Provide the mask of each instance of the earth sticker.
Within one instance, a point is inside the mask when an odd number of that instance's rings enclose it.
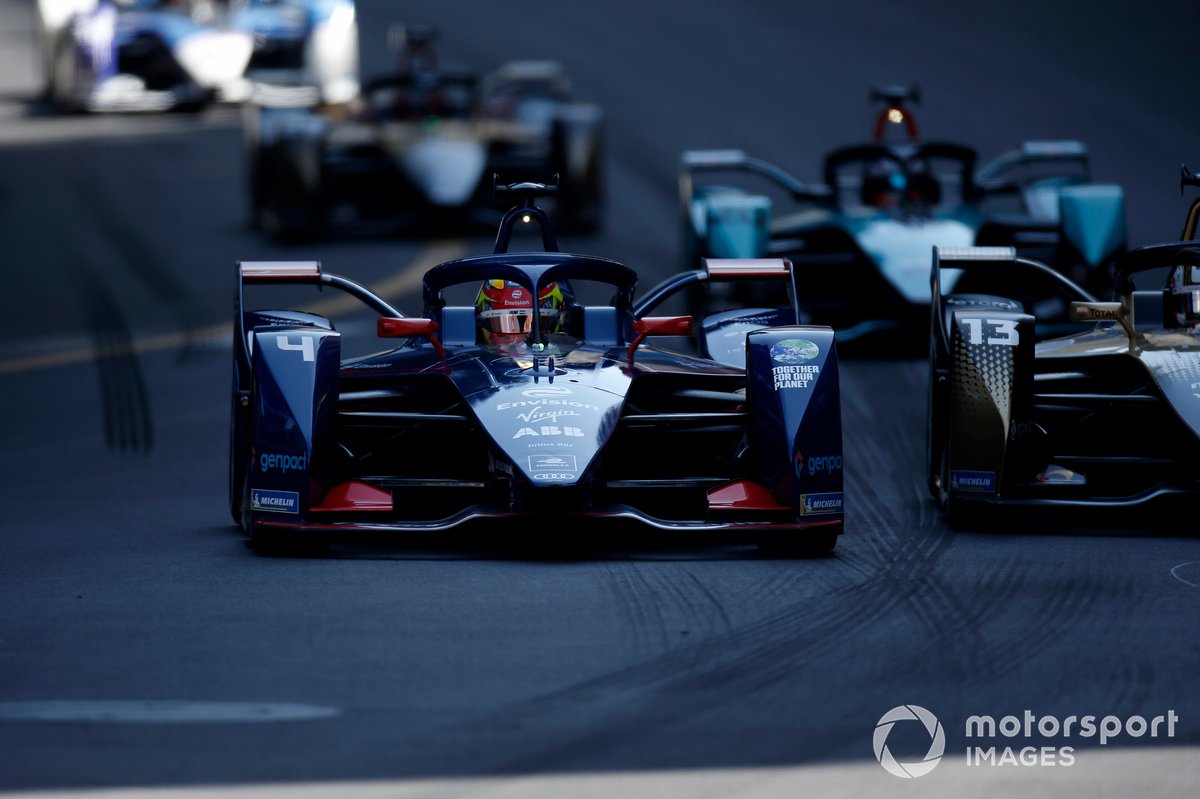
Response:
[[[775,343],[771,348],[771,355],[774,361],[783,364],[797,364],[814,359],[820,354],[819,346],[810,340],[802,339],[788,339]]]

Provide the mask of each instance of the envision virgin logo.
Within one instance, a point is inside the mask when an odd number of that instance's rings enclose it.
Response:
[[[883,715],[877,724],[873,738],[873,744],[875,756],[883,768],[893,775],[904,778],[912,778],[925,775],[935,768],[943,755],[945,747],[945,734],[942,726],[936,717],[925,708],[914,705],[906,705],[893,708]],[[895,759],[886,745],[887,738],[893,726],[899,721],[918,721],[923,724],[931,739],[930,747],[923,759],[914,762],[902,763]]]

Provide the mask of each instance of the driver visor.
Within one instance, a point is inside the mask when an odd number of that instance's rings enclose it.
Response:
[[[527,308],[519,309],[496,309],[481,311],[479,315],[481,326],[494,333],[508,334],[525,333],[531,332],[532,326],[532,309]],[[556,312],[552,309],[541,309],[544,317],[552,318]]]

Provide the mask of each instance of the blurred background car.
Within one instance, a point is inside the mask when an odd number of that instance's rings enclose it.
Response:
[[[72,0],[39,0],[44,95],[62,112],[154,112],[173,109],[197,109],[226,96],[238,96],[252,47],[250,33],[221,28],[211,2],[160,0],[102,0],[95,2]]]
[[[1124,192],[1120,186],[1093,183],[1087,148],[1079,141],[1028,141],[977,169],[977,150],[957,142],[927,140],[921,137],[912,108],[921,98],[917,87],[891,86],[871,90],[870,99],[878,108],[870,141],[836,148],[823,157],[821,183],[807,184],[780,168],[736,150],[685,151],[679,178],[684,262],[695,269],[703,257],[789,257],[796,265],[803,307],[817,321],[835,326],[843,342],[871,333],[902,331],[913,342],[922,342],[930,305],[929,259],[932,246],[1012,245],[1028,256],[1041,258],[1098,292],[1109,290],[1111,259],[1125,247]],[[738,184],[712,183],[699,178],[715,171],[767,178],[781,198]],[[703,300],[712,305],[746,300],[710,295]],[[1044,309],[1046,317],[1066,310],[1053,294],[1046,295],[1058,310]]]
[[[212,3],[174,2],[170,0],[39,0],[44,94],[58,110],[70,112],[151,111],[199,108],[223,96],[241,94],[242,78],[252,52],[251,34],[215,26],[217,19]]]
[[[251,222],[274,240],[318,238],[339,223],[383,223],[384,228],[430,231],[494,224],[500,216],[492,201],[492,175],[499,173],[507,180],[557,182],[559,188],[552,212],[560,230],[595,230],[601,223],[603,192],[602,113],[597,105],[572,100],[569,79],[560,63],[549,60],[509,61],[488,74],[441,65],[435,45],[437,32],[426,26],[394,26],[389,34],[398,59],[395,71],[366,81],[360,97],[345,103],[297,104],[295,96],[257,95],[245,108],[244,122]]]
[[[232,29],[249,33],[253,40],[253,51],[245,72],[247,86],[239,99],[248,99],[255,90],[280,92],[292,88],[299,92],[310,91],[319,102],[339,103],[351,100],[359,93],[358,32],[355,3],[351,0],[232,0],[229,12],[229,25]]]

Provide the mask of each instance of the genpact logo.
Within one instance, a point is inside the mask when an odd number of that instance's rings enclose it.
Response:
[[[264,473],[272,469],[277,469],[286,474],[290,471],[304,471],[306,463],[306,458],[305,454],[294,455],[274,453],[262,453],[260,457],[260,468]]]
[[[832,474],[843,469],[843,457],[840,455],[826,455],[822,456],[811,456],[807,459],[808,475],[813,476],[823,472]]]
[[[873,737],[873,745],[875,756],[883,768],[897,777],[912,778],[923,776],[935,768],[943,755],[945,747],[945,735],[941,723],[928,709],[914,705],[905,705],[893,708],[883,715],[878,722]],[[918,721],[923,724],[931,739],[930,747],[923,759],[914,762],[902,763],[895,759],[886,745],[887,738],[894,725],[901,721]]]

